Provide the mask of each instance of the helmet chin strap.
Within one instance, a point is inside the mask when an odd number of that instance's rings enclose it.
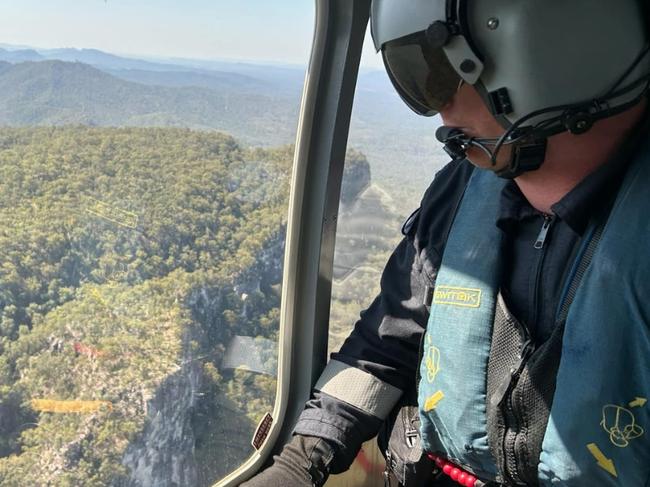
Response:
[[[471,147],[475,147],[481,150],[490,158],[492,165],[496,165],[497,156],[501,147],[506,145],[512,148],[509,161],[506,167],[494,172],[501,178],[512,179],[526,172],[538,169],[544,161],[546,153],[547,137],[537,139],[527,135],[518,135],[515,131],[507,141],[501,141],[497,138],[479,138],[471,137],[458,128],[445,126],[440,126],[436,132],[436,138],[444,144],[444,151],[454,160],[467,159],[467,150]]]

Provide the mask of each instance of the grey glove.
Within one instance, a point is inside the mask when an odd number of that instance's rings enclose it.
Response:
[[[334,449],[323,439],[309,436],[295,435],[285,447],[279,456],[274,456],[274,464],[240,486],[243,487],[319,487],[323,485],[329,475],[329,467],[334,455]]]

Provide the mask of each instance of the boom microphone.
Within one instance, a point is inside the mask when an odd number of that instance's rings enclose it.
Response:
[[[438,141],[445,143],[451,138],[466,135],[459,129],[454,127],[444,126],[444,125],[439,127],[436,131],[435,135]]]
[[[443,148],[448,155],[454,160],[466,159],[466,151],[467,145],[465,142],[468,138],[466,134],[459,129],[454,127],[440,126],[436,131],[435,135],[438,141],[444,144]]]
[[[515,177],[524,172],[538,169],[545,157],[547,138],[535,139],[530,137],[530,132],[509,130],[500,138],[483,138],[471,137],[457,127],[441,126],[436,131],[435,135],[438,141],[444,144],[443,148],[453,161],[467,159],[467,150],[471,147],[476,147],[486,154],[493,166],[495,166],[497,154],[502,146],[513,145],[508,166],[496,172],[498,176],[510,179]]]

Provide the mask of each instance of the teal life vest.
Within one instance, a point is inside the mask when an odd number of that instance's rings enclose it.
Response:
[[[554,395],[538,468],[539,484],[545,486],[650,486],[650,320],[650,150],[646,150],[629,168],[604,227],[594,223],[585,234],[561,299],[565,302],[574,274],[584,272],[579,267],[585,253],[595,251],[575,293],[566,317],[561,356]],[[420,365],[419,403],[423,446],[426,451],[443,455],[453,462],[469,468],[480,478],[491,481],[498,477],[497,468],[488,446],[487,419],[487,373],[502,261],[502,233],[496,226],[500,191],[506,183],[487,171],[475,170],[468,184],[451,229],[438,275]],[[597,232],[601,238],[596,246],[588,244]]]

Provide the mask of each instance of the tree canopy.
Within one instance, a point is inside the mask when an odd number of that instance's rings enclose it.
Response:
[[[164,410],[164,401],[177,401],[187,418],[182,434],[192,435],[196,458],[203,458],[219,436],[221,413],[212,406],[219,401],[235,406],[247,442],[260,415],[272,408],[276,379],[244,371],[223,371],[218,368],[227,343],[236,334],[276,340],[279,315],[279,287],[292,148],[245,149],[227,135],[178,129],[96,128],[80,127],[0,129],[0,250],[0,485],[117,485],[130,477],[123,458],[147,431],[152,409]],[[199,471],[199,484],[210,484],[224,467],[215,458]],[[199,389],[186,394],[184,383]]]

